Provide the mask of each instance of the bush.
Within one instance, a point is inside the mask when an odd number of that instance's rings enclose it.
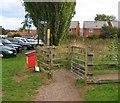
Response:
[[[100,37],[98,38],[106,39],[107,38],[111,38],[109,34],[102,34],[98,36]]]
[[[109,38],[113,38],[115,34],[118,34],[118,28],[109,26],[103,26],[101,30],[102,33],[100,33],[102,34],[98,37],[104,39]]]
[[[118,30],[118,37],[120,40],[120,27]]]
[[[98,37],[98,36],[94,34],[87,37],[90,39],[97,39]]]

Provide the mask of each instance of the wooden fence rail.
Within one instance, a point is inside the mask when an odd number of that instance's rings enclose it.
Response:
[[[42,47],[41,47],[37,49],[38,55],[38,61],[40,64],[40,68],[48,68],[50,70],[55,67],[58,66],[64,65],[64,61],[68,61],[68,47],[55,47],[51,46],[47,47],[48,46],[44,47],[46,46]]]

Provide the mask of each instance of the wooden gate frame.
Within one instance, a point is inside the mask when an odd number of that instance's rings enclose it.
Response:
[[[92,70],[93,66],[92,60],[93,54],[91,51],[91,47],[83,47],[71,46],[69,52],[70,57],[71,71],[72,72],[76,74],[81,78],[85,80],[87,83],[87,79],[90,78],[93,74]],[[79,56],[77,57],[82,56],[86,59],[84,60],[80,58],[77,59],[72,56],[75,54],[76,54]],[[81,49],[84,49],[84,53],[77,52],[73,52],[75,51],[72,49],[77,48],[79,52]],[[75,60],[79,62],[79,63],[80,64],[73,62]],[[84,65],[81,63],[80,62],[84,62],[85,64]],[[77,66],[73,66],[73,64],[77,64]],[[73,69],[75,68],[78,70]]]
[[[73,58],[72,58],[74,53],[75,54],[81,55],[85,57],[85,61],[79,58],[75,60],[85,62],[85,65],[84,66],[81,64],[80,63],[78,68],[78,69],[82,68],[80,66],[83,66],[84,70],[85,70],[85,74],[82,76],[81,76],[78,74],[81,78],[87,80],[87,78],[93,74],[92,71],[93,65],[92,61],[93,53],[91,53],[91,47],[86,48],[86,47],[68,46],[70,47],[65,47],[67,48],[68,48],[68,49],[67,53],[64,54],[67,54],[69,58],[67,59],[66,57],[67,61],[68,59],[71,66],[71,72],[73,72],[74,74],[72,63]],[[45,46],[47,47],[43,46],[45,47],[40,47],[40,50],[37,51],[40,52],[40,57],[44,56],[43,57],[44,60],[38,60],[38,64],[39,63],[45,67],[46,67],[50,70],[46,72],[51,73],[51,68],[56,65],[60,65],[58,64],[54,64],[55,59],[54,56],[54,54],[55,56],[54,51],[57,47],[53,46],[55,47],[51,46]],[[80,51],[80,49],[84,49],[85,50],[85,54],[83,54],[79,52],[75,53],[73,50],[73,48],[78,48]],[[45,58],[47,62],[46,63],[44,62]]]

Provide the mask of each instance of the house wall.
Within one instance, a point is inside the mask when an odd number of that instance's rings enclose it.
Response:
[[[87,28],[83,28],[83,36],[87,37],[94,34],[95,35],[97,36],[101,34],[101,29],[93,29],[93,32],[89,32],[89,29]]]
[[[71,30],[70,29],[68,34],[71,35],[76,35],[74,34],[79,35],[80,35],[80,28],[79,24],[75,27],[77,28],[70,28]]]
[[[80,28],[79,23],[76,28],[76,33],[79,37],[80,33]]]
[[[70,28],[69,33],[70,35],[75,34],[76,34],[76,28]]]

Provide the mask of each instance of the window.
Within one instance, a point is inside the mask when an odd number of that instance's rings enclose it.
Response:
[[[93,32],[93,28],[89,28],[89,32]]]
[[[70,32],[72,32],[72,29],[69,29]]]

